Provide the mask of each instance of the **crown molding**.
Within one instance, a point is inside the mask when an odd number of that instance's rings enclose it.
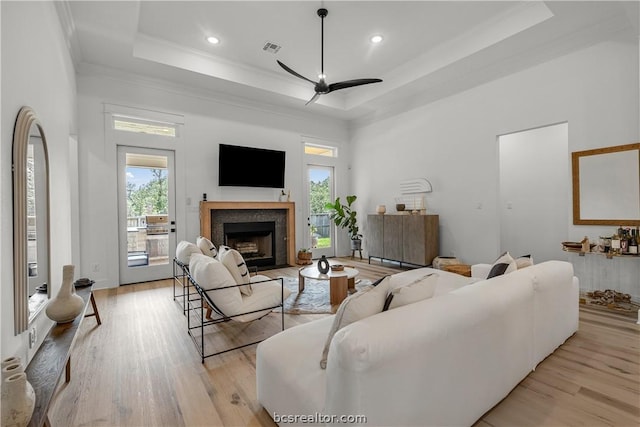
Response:
[[[69,51],[71,58],[76,69],[82,61],[82,54],[75,24],[71,10],[69,0],[61,0],[53,2],[56,10],[68,51]]]

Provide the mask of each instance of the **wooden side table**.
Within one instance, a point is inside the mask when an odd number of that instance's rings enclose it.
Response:
[[[467,277],[471,277],[471,265],[463,264],[450,264],[452,265],[448,265],[444,266],[443,270],[446,271],[462,275]]]
[[[316,265],[299,269],[299,292],[303,292],[305,285],[305,278],[320,280],[329,280],[330,290],[330,301],[331,305],[339,305],[347,296],[349,290],[355,290],[355,277],[360,273],[357,269],[350,267],[345,267],[343,271],[334,271],[330,270],[327,274],[320,273]]]

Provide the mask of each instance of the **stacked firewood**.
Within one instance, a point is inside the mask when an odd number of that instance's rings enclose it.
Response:
[[[627,308],[620,305],[620,303],[627,304],[631,304],[631,295],[613,290],[609,289],[602,291],[598,290],[591,292],[587,292],[587,296],[592,299],[589,303],[606,306],[610,308]]]

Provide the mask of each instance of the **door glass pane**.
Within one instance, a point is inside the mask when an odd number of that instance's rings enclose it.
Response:
[[[331,201],[331,168],[310,166],[309,169],[309,189],[310,217],[309,219],[312,248],[328,248],[332,247],[331,236],[331,223],[328,212],[325,208],[325,204]]]
[[[134,267],[164,264],[169,262],[168,254],[169,242],[168,203],[168,180],[167,157],[161,156],[126,153],[126,186],[127,208],[127,245],[128,267]]]

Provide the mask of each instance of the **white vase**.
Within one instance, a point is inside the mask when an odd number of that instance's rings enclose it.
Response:
[[[10,357],[3,360],[2,363],[0,380],[1,390],[0,395],[3,401],[5,400],[7,393],[7,388],[5,384],[5,380],[9,377],[15,374],[24,372],[24,368],[19,357]]]
[[[21,362],[20,358],[15,356],[11,356],[6,358],[1,361],[1,367],[3,368],[9,365],[18,363],[19,365]]]
[[[74,265],[65,265],[63,268],[63,281],[58,293],[48,304],[46,308],[46,314],[50,319],[60,323],[65,323],[72,322],[82,311],[85,304],[83,299],[75,293],[75,288],[73,284],[74,270]]]
[[[27,426],[33,413],[35,402],[35,393],[32,386],[27,380],[27,375],[23,372],[11,375],[3,381],[3,386],[7,391],[6,395],[2,396],[1,415],[1,425],[4,427],[20,427]]]

